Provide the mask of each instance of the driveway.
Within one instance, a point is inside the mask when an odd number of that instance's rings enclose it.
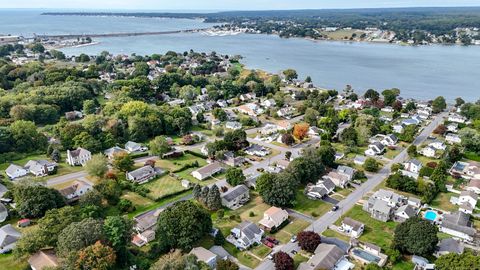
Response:
[[[331,197],[327,196],[322,199],[322,200],[333,205],[337,205],[339,202],[339,201]]]

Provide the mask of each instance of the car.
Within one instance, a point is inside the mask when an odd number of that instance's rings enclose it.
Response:
[[[297,254],[297,251],[295,250],[291,250],[291,252],[293,255]]]
[[[340,207],[336,205],[334,206],[333,206],[331,211],[334,212],[338,210],[339,208]]]
[[[290,240],[291,243],[293,243],[297,241],[297,239],[296,235],[293,235]]]
[[[257,171],[259,172],[263,172],[266,170],[263,168],[257,168]]]
[[[272,260],[273,260],[273,255],[275,254],[270,253],[267,257],[267,259]]]
[[[274,244],[273,243],[266,240],[265,239],[262,243],[268,247],[271,248],[275,247],[274,246]]]
[[[279,243],[279,241],[273,237],[266,237],[266,239],[265,237],[266,241],[268,241],[276,245],[280,244]]]

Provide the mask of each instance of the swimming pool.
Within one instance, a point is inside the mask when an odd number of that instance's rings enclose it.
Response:
[[[437,219],[437,213],[435,211],[429,210],[425,212],[424,217],[426,219],[432,221],[436,221]]]
[[[376,263],[380,262],[381,258],[364,250],[358,249],[357,248],[352,250],[353,255],[358,257],[368,262],[372,263],[372,262]]]

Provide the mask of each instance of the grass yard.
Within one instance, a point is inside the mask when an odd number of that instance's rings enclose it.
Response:
[[[258,257],[263,259],[264,258],[270,253],[272,249],[262,244],[259,245],[255,247],[251,248],[250,252],[251,252]]]
[[[159,201],[147,206],[141,207],[137,207],[135,211],[128,214],[128,217],[131,218],[139,214],[155,209],[164,205],[178,200],[185,196],[191,195],[192,191],[188,190],[189,191],[186,191],[171,197],[165,198]]]
[[[410,261],[400,261],[391,267],[392,270],[409,270],[414,269],[415,265]]]
[[[215,245],[214,242],[214,238],[209,235],[207,235],[202,238],[202,240],[201,238],[195,246],[200,246],[208,250],[209,249]]]
[[[148,198],[143,197],[136,193],[129,191],[126,192],[125,191],[121,197],[121,198],[126,199],[132,202],[136,208],[141,207],[147,207],[150,205],[154,204],[154,201],[153,201]]]
[[[321,216],[331,210],[332,206],[332,205],[323,201],[317,200],[312,200],[307,197],[303,192],[303,188],[299,188],[301,189],[297,189],[296,199],[296,203],[294,207],[291,209],[293,209],[302,213],[310,216],[315,217]]]
[[[27,261],[16,259],[12,253],[8,254],[0,254],[0,263],[1,269],[10,270],[20,270],[29,269]]]
[[[249,254],[245,251],[241,251],[236,248],[236,247],[229,243],[225,243],[223,246],[228,253],[238,259],[240,263],[248,267],[253,269],[254,268],[260,264],[260,260],[257,259]]]
[[[308,258],[307,258],[302,255],[298,253],[293,257],[294,261],[294,268],[297,269],[299,265],[303,262],[307,262],[308,260]]]
[[[181,185],[181,181],[174,178],[168,175],[165,175],[155,180],[147,183],[143,186],[150,190],[150,191],[147,195],[150,199],[155,200],[181,191],[186,189]]]
[[[330,229],[328,229],[322,233],[323,236],[328,237],[334,237],[342,240],[348,243],[350,242],[350,237],[342,234]]]
[[[299,219],[295,219],[282,229],[284,231],[292,235],[296,235],[298,232],[302,231],[310,225],[310,223],[304,220]]]
[[[457,197],[460,195],[458,194],[452,193],[448,192],[450,193],[439,193],[437,196],[430,204],[431,207],[440,209],[446,211],[453,212],[457,210],[458,210],[458,206],[451,203],[450,202],[450,198],[453,197]]]
[[[379,246],[384,250],[389,248],[393,240],[394,230],[396,226],[396,223],[392,221],[386,222],[379,221],[374,219],[370,217],[369,213],[363,211],[361,206],[356,205],[336,222],[338,226],[344,217],[349,217],[357,221],[364,223],[365,225],[364,233],[362,235],[359,239],[361,241],[372,243]]]
[[[387,149],[386,154],[385,152],[384,157],[390,159],[394,159],[402,150],[403,152],[403,148],[398,148],[394,150]]]

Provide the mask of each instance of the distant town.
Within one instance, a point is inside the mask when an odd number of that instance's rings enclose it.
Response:
[[[68,56],[54,48],[92,44],[90,37],[54,41],[5,36],[0,41],[0,269],[217,269],[334,270],[363,269],[457,269],[458,264],[476,270],[480,264],[480,218],[478,204],[480,189],[480,104],[465,101],[461,96],[451,102],[440,96],[427,100],[402,98],[401,89],[354,89],[350,84],[339,90],[319,88],[310,76],[301,79],[295,69],[287,69],[275,74],[244,68],[240,56],[190,51],[147,55],[114,55],[108,52],[95,55]],[[322,37],[341,33],[349,39],[396,41],[397,34],[375,28],[360,30],[333,27],[321,29]],[[259,31],[254,27],[224,27],[214,31]],[[458,28],[474,37],[479,29]]]

